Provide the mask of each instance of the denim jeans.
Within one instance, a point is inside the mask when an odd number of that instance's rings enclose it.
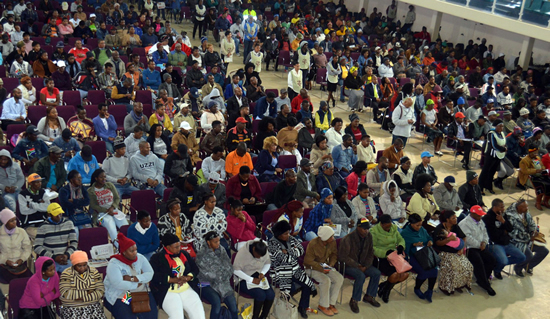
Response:
[[[16,210],[16,208],[17,200],[19,192],[17,191],[14,193],[3,193],[3,197],[5,202],[6,207],[13,211],[14,213]]]
[[[57,264],[59,263],[55,262],[56,270],[56,272],[61,273],[66,269],[70,268],[72,265],[72,264],[69,258],[67,261],[67,264],[65,265]]]
[[[127,220],[125,219],[120,220],[112,216],[105,213],[102,213],[99,217],[101,220],[100,224],[101,226],[106,228],[109,234],[109,237],[113,240],[117,238],[117,229],[125,225],[129,225]]]
[[[527,263],[529,265],[529,269],[533,269],[534,268],[548,255],[549,251],[546,247],[534,245],[532,249],[526,249],[525,253],[525,257],[526,257],[525,261],[521,263],[519,263],[515,266],[522,269],[527,267]]]
[[[153,188],[148,187],[148,189],[152,189],[156,192],[155,193],[162,197],[163,195],[164,197],[164,191],[166,188],[166,186],[164,184],[160,183],[155,187]]]
[[[208,301],[211,304],[210,319],[218,319],[220,314],[221,308],[221,302],[223,301],[227,307],[231,314],[232,319],[238,319],[238,310],[235,298],[233,294],[230,295],[222,300],[219,294],[212,288],[212,287],[208,286],[201,289],[201,297]]]
[[[162,19],[165,20],[165,10],[167,9],[157,9],[157,17],[160,17],[161,15],[162,12]]]
[[[79,93],[80,93],[81,99],[82,100],[87,97],[88,93],[88,91],[83,91],[85,90],[78,89]]]
[[[238,54],[239,52],[240,41],[239,39],[235,37],[234,39],[235,45],[235,53]]]
[[[131,306],[124,303],[119,299],[117,299],[113,306],[106,300],[104,301],[104,305],[106,309],[110,312],[115,319],[137,319],[135,318],[144,319],[158,319],[158,310],[156,302],[153,294],[149,291],[149,300],[151,311],[143,313],[135,314],[132,311]]]
[[[344,87],[344,81],[343,79],[339,79],[338,84],[339,86],[340,84],[340,100],[341,102],[345,102]]]
[[[352,297],[355,301],[360,301],[361,299],[363,287],[366,277],[370,277],[366,295],[373,297],[375,297],[377,292],[378,287],[381,273],[376,267],[371,266],[363,273],[359,268],[347,267],[345,269],[345,274],[354,278],[353,290]]]
[[[399,138],[400,139],[403,141],[403,147],[405,147],[408,139],[409,138],[401,136],[393,135],[392,136],[392,144],[394,144],[395,140]]]
[[[120,197],[121,197],[124,195],[131,195],[132,192],[136,191],[140,190],[128,183],[124,185],[116,184],[115,185],[115,186]]]
[[[259,288],[248,289],[245,281],[241,280],[239,286],[240,284],[240,292],[248,295],[253,296],[254,300],[261,301],[270,300],[274,300],[275,298],[275,293],[272,287],[266,290]]]
[[[305,240],[308,241],[310,241],[314,239],[319,236],[314,232],[310,231],[308,232],[306,232],[305,236]]]
[[[509,243],[508,245],[489,245],[488,249],[492,253],[496,260],[496,265],[494,271],[496,273],[500,273],[506,265],[511,265],[521,263],[525,261],[525,256],[518,248],[513,245]]]
[[[114,154],[114,146],[113,142],[109,141],[110,140],[105,140],[106,149],[108,153]]]

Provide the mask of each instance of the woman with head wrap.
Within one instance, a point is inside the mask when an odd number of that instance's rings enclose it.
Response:
[[[70,256],[72,267],[65,269],[61,275],[60,282],[60,299],[63,305],[61,318],[66,319],[79,319],[83,318],[98,319],[106,319],[101,301],[103,298],[105,289],[101,274],[95,268],[88,266],[88,256],[86,252],[77,250]]]
[[[360,120],[358,115],[354,113],[353,113],[349,115],[350,124],[344,130],[345,134],[348,134],[353,137],[353,143],[356,145],[360,143],[363,137],[363,136],[368,135],[367,134],[362,124],[360,124]]]
[[[287,221],[291,228],[290,232],[291,236],[296,237],[299,241],[300,234],[302,230],[303,224],[303,219],[304,207],[302,203],[296,200],[293,200],[284,205],[283,207],[279,208],[277,213],[272,220],[270,224],[274,224],[280,221]],[[273,236],[273,230],[267,230],[266,234],[269,239]]]
[[[31,79],[29,76],[23,76],[20,81],[21,83],[17,88],[21,90],[22,94],[21,100],[24,102],[25,106],[34,105],[35,102],[37,98],[36,88],[33,87]]]
[[[169,318],[184,318],[184,313],[191,319],[205,319],[205,314],[202,303],[198,294],[194,291],[193,287],[197,287],[199,270],[193,259],[187,252],[181,249],[180,239],[175,235],[170,233],[163,236],[162,241],[163,249],[151,257],[151,267],[155,269],[153,277],[151,281],[151,290],[158,305],[167,313]]]
[[[428,137],[428,142],[433,141],[434,147],[434,153],[441,156],[444,154],[440,151],[443,139],[443,134],[437,127],[438,122],[437,113],[434,108],[434,100],[428,99],[424,110],[422,110],[421,117],[421,124],[424,125],[424,132]]]
[[[354,66],[350,68],[349,73],[344,82],[344,86],[347,94],[349,98],[348,105],[352,111],[363,112],[363,103],[364,91],[361,89],[364,83],[361,79],[358,74],[358,68]]]
[[[304,225],[304,228],[306,233],[305,238],[307,242],[317,237],[317,231],[319,227],[325,224],[330,224],[332,223],[331,219],[330,219],[333,207],[333,193],[329,188],[325,188],[320,191],[320,199],[318,204],[314,207]]]
[[[225,106],[219,95],[218,89],[213,89],[209,96],[207,104],[203,99],[203,105],[205,109],[200,118],[201,126],[205,133],[208,134],[212,129],[212,123],[215,121],[221,121],[221,130],[225,132],[225,118],[223,114],[219,109],[220,103]]]
[[[115,319],[125,319],[127,318],[136,319],[137,315],[133,313],[130,305],[131,301],[131,294],[138,292],[148,292],[151,311],[139,314],[139,319],[154,319],[158,318],[158,310],[156,301],[148,286],[155,272],[145,257],[137,252],[137,247],[134,241],[128,238],[121,233],[118,233],[117,238],[119,245],[119,253],[112,256],[107,267],[107,271],[104,282],[105,288],[105,300],[104,305],[111,313]]]
[[[314,312],[309,306],[310,296],[313,292],[314,297],[317,294],[315,285],[298,263],[298,258],[304,254],[304,249],[299,240],[290,235],[291,231],[291,226],[285,219],[274,224],[272,228],[273,236],[268,243],[268,250],[270,254],[272,263],[271,272],[273,280],[279,287],[282,294],[289,295],[292,291],[293,284],[301,287],[301,297],[298,307],[298,311],[303,318],[307,318],[307,312]]]
[[[32,249],[31,243],[29,237],[24,229],[17,226],[17,218],[14,212],[6,208],[0,211],[0,220],[2,223],[0,230],[0,277],[9,283],[12,279],[29,277],[33,274],[28,270],[26,262],[30,256]]]
[[[201,297],[205,299],[211,304],[210,319],[218,319],[221,311],[221,301],[225,304],[231,314],[231,319],[238,319],[238,311],[233,289],[229,280],[233,273],[233,268],[229,257],[221,247],[220,242],[220,237],[218,233],[212,231],[205,234],[203,241],[202,249],[198,251],[196,261],[199,271],[198,277],[199,281],[208,284],[200,288]]]
[[[380,197],[380,207],[383,213],[390,216],[394,221],[398,221],[402,224],[405,220],[406,214],[405,206],[399,194],[399,188],[394,180],[390,180],[383,183],[383,193]]]

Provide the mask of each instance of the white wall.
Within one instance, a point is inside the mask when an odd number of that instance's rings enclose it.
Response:
[[[521,49],[525,36],[516,33],[486,25],[447,14],[443,14],[441,25],[441,39],[454,43],[467,43],[468,39],[473,39],[475,43],[479,43],[482,38],[486,38],[489,44],[493,44],[495,52],[505,54],[507,58],[516,57]],[[536,39],[533,49],[533,58],[535,64],[543,64],[549,62],[550,42],[543,41]],[[432,17],[435,11],[427,8],[416,6],[416,21],[413,27],[413,31],[420,31],[422,26],[426,26],[429,30]],[[387,0],[364,0],[364,6],[368,15],[372,14],[372,9],[375,7],[385,15],[385,10],[392,3]],[[408,4],[404,2],[398,2],[398,11],[397,18],[403,22],[408,9]],[[360,0],[347,0],[346,6],[350,7],[351,3],[357,2]],[[438,36],[432,33],[432,39],[435,40]]]

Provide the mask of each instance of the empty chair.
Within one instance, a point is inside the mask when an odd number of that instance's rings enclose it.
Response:
[[[267,194],[271,193],[276,186],[277,184],[277,182],[262,182],[260,184],[262,191],[262,198],[265,199]]]
[[[91,258],[90,252],[92,247],[107,244],[109,243],[108,232],[106,228],[102,227],[96,227],[92,228],[84,228],[80,230],[79,236],[78,249],[84,251],[88,253],[88,257]]]
[[[152,104],[143,104],[143,114],[147,116],[148,117],[150,117],[153,113],[153,111]]]
[[[74,106],[70,105],[62,105],[56,107],[58,114],[58,116],[64,119],[67,124],[68,120],[76,114]]]
[[[31,78],[31,82],[34,88],[36,89],[37,95],[39,95],[41,90],[44,88],[44,79],[40,78]],[[37,98],[39,99],[40,97],[38,96]],[[38,101],[35,102],[38,103]]]
[[[64,104],[69,105],[81,105],[82,103],[80,93],[79,91],[64,91],[62,96],[63,102]]]
[[[28,114],[27,116],[29,120],[32,124],[36,126],[40,120],[42,118],[46,116],[46,106],[39,105],[37,106],[29,106],[28,109]]]
[[[297,163],[296,156],[294,155],[280,155],[279,158],[279,167],[283,169],[297,168]]]
[[[104,141],[86,141],[85,144],[90,146],[92,149],[92,154],[95,156],[98,163],[103,163],[103,162],[107,156],[106,154],[107,152],[106,145]]]
[[[5,78],[2,78],[4,84],[4,88],[5,88],[8,94],[10,94],[14,88],[15,90],[15,88],[20,85],[20,80],[17,78],[9,78],[3,77]]]
[[[99,42],[97,38],[90,38],[86,40],[86,46],[92,50],[98,47],[98,42]]]
[[[105,103],[106,101],[106,96],[104,91],[100,90],[89,90],[88,93],[87,100],[92,104],[98,104]]]
[[[124,105],[113,105],[109,106],[109,111],[110,115],[114,116],[116,124],[117,124],[117,131],[121,131],[123,135],[124,133],[124,120],[127,114],[126,106]]]
[[[28,282],[29,278],[19,278],[11,281],[11,283],[9,286],[8,297],[9,295],[8,304],[8,313],[10,314],[10,318],[18,318],[20,309],[19,304],[20,299],[22,298]]]
[[[86,110],[87,115],[86,116],[91,119],[95,118],[99,114],[98,105],[86,105],[84,106],[83,106]]]
[[[45,40],[45,38],[41,37],[31,37],[31,41],[35,42],[40,43],[41,47],[46,45]]]
[[[24,124],[12,124],[8,126],[6,132],[6,137],[8,141],[11,141],[12,136],[14,135],[18,135],[26,130],[26,125]]]
[[[145,48],[141,47],[134,47],[132,50],[132,54],[136,54],[140,56],[140,57],[142,56],[146,56],[146,53]]]
[[[0,66],[0,78],[8,77],[7,76],[7,70],[5,66],[1,65]]]
[[[133,223],[137,221],[137,210],[146,210],[150,215],[152,220],[158,220],[156,205],[156,193],[152,190],[142,190],[138,191],[134,191],[131,195],[130,204],[130,219]]]
[[[138,90],[140,91],[136,91],[135,100],[135,102],[140,102],[143,104],[148,104],[152,105],[153,104],[151,92],[147,90]]]

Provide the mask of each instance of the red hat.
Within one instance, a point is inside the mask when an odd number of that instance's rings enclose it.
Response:
[[[119,249],[120,253],[122,253],[129,249],[131,247],[137,244],[132,240],[128,238],[123,234],[119,232],[117,236],[117,238],[119,245]]]
[[[476,214],[480,216],[483,216],[487,214],[485,213],[481,207],[482,206],[476,205],[471,207],[470,212]]]
[[[239,117],[236,119],[236,123],[244,123],[246,124],[247,122],[245,118],[243,117]]]
[[[458,112],[455,114],[455,118],[465,118],[465,116],[462,112]]]

